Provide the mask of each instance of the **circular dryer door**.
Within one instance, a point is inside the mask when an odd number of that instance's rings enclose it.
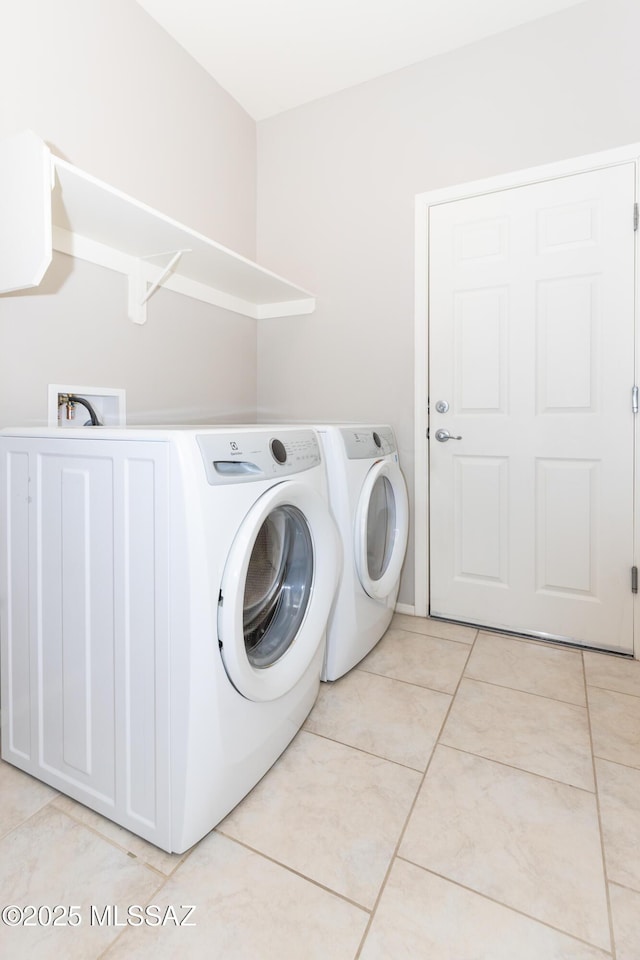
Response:
[[[383,460],[375,463],[367,475],[361,491],[355,518],[355,561],[360,581],[367,594],[376,599],[385,600],[394,590],[398,582],[406,550],[408,534],[408,501],[405,482],[398,465],[392,461]]]
[[[335,529],[326,503],[313,488],[295,481],[285,481],[273,487],[259,498],[245,518],[232,544],[223,575],[218,620],[218,633],[223,661],[230,680],[243,696],[256,701],[274,700],[291,690],[304,674],[322,641],[335,589],[338,566],[338,551]]]

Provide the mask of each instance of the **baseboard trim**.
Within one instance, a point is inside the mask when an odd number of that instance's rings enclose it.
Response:
[[[401,614],[415,616],[415,607],[412,605],[401,603],[397,603],[395,607],[395,612]]]

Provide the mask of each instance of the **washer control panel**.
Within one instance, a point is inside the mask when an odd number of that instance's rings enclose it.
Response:
[[[358,427],[340,428],[342,437],[348,459],[375,459],[392,454],[396,452],[396,443],[393,431],[390,426],[384,425],[376,427]]]
[[[200,434],[196,437],[202,456],[208,482],[214,485],[271,479],[292,475],[318,466],[321,462],[320,448],[315,433],[307,429],[274,429],[267,430],[209,433]]]

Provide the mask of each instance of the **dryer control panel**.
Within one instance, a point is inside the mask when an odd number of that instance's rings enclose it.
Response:
[[[321,462],[319,443],[314,431],[306,429],[274,429],[250,431],[246,430],[199,434],[196,438],[202,455],[208,482],[213,485],[255,481],[289,476],[318,466]]]
[[[390,426],[384,425],[377,427],[370,427],[369,426],[342,428],[341,433],[346,453],[348,459],[370,459],[374,460],[384,456],[390,455],[396,452],[396,443],[393,431]]]

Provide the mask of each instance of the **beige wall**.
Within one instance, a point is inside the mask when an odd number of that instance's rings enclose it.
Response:
[[[261,322],[258,331],[258,408],[261,418],[349,419],[390,421],[396,429],[406,478],[413,489],[414,196],[435,188],[640,141],[640,58],[636,49],[640,32],[640,4],[635,0],[593,0],[566,11],[258,123],[258,258],[264,265],[293,278],[318,294],[318,311],[309,318]],[[413,603],[413,562],[411,546],[403,577],[400,601]]]
[[[30,127],[61,156],[108,183],[250,258],[255,257],[255,122],[132,0],[21,0],[3,8],[0,36],[0,137]],[[122,275],[59,255],[37,293],[0,296],[0,424],[46,422],[47,383],[66,383],[126,388],[131,422],[245,420],[256,416],[256,322],[161,290],[150,303],[148,325],[137,328],[126,319],[126,281]]]

